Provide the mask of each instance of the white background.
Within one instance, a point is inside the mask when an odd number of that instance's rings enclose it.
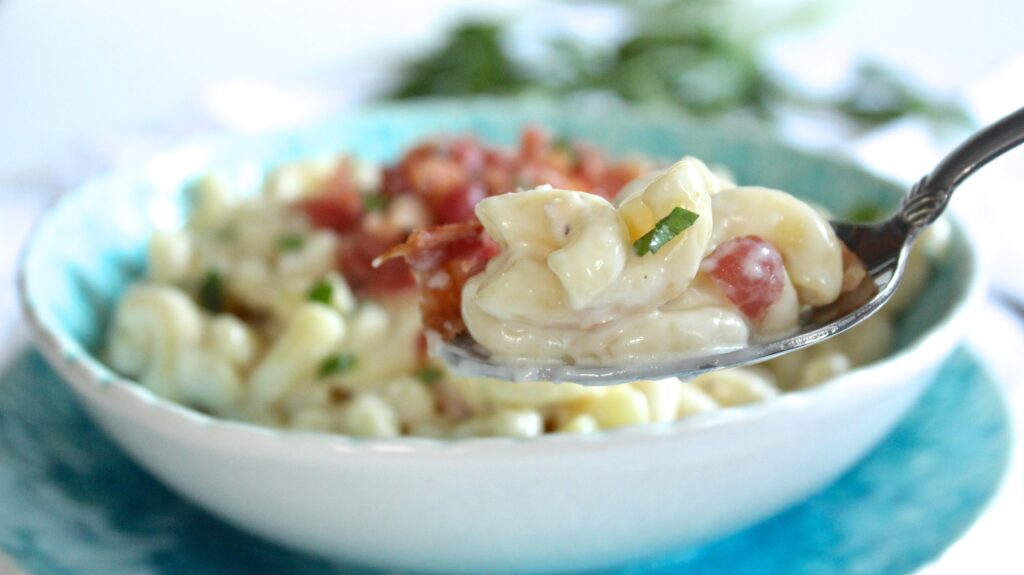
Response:
[[[416,49],[439,38],[443,27],[460,14],[479,12],[524,13],[535,8],[539,1],[487,0],[377,0],[359,3],[342,0],[0,0],[0,176],[21,176],[44,167],[46,162],[98,132],[134,128],[173,112],[189,98],[213,83],[228,78],[282,79],[325,73],[340,63],[358,61],[370,68],[387,65],[396,53]],[[792,40],[780,54],[801,76],[829,80],[844,69],[852,55],[875,54],[912,72],[920,81],[945,89],[956,89],[997,69],[1007,58],[1024,49],[1019,27],[1024,18],[1024,3],[1017,0],[877,0],[829,2],[831,17],[824,27]],[[754,19],[770,16],[775,6],[797,0],[755,0],[748,17]]]

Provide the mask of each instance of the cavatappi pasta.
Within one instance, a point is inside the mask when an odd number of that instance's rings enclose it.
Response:
[[[844,287],[843,248],[826,219],[805,203],[783,192],[762,188],[724,185],[700,160],[688,157],[636,185],[628,185],[613,203],[595,194],[546,187],[486,198],[475,209],[486,233],[497,242],[500,252],[482,272],[469,279],[463,292],[462,315],[471,336],[497,357],[567,360],[578,363],[654,360],[683,354],[702,355],[747,346],[752,337],[782,334],[796,327],[801,305],[825,305],[836,300]],[[693,217],[690,226],[670,237],[656,252],[640,250],[638,242],[680,207]]]
[[[372,268],[370,262],[423,226],[466,222],[479,202],[484,226],[497,242],[537,244],[535,233],[552,241],[546,251],[520,261],[549,262],[547,283],[565,288],[560,278],[590,277],[563,295],[596,315],[639,307],[641,303],[606,287],[650,264],[682,275],[678,285],[659,284],[642,293],[669,315],[714,304],[735,341],[746,341],[748,325],[709,288],[693,284],[698,271],[683,251],[703,256],[718,235],[769,234],[764,230],[719,231],[711,217],[693,224],[694,238],[639,262],[628,248],[635,234],[625,222],[616,237],[595,227],[600,220],[630,222],[642,230],[657,201],[682,203],[696,210],[748,210],[727,204],[729,190],[695,160],[663,172],[704,186],[685,199],[647,196],[650,186],[631,184],[616,204],[605,202],[631,180],[651,171],[641,160],[612,163],[583,145],[568,149],[532,130],[515,153],[491,149],[466,139],[416,147],[392,167],[364,166],[349,158],[287,165],[270,173],[258,193],[243,194],[215,175],[203,179],[193,188],[194,206],[184,228],[154,232],[149,248],[147,277],[128,289],[114,310],[105,356],[113,368],[164,397],[222,417],[276,426],[376,437],[411,435],[443,437],[498,436],[530,437],[549,432],[583,433],[637,424],[669,421],[716,409],[762,401],[787,391],[811,387],[887,353],[892,339],[891,317],[919,290],[928,267],[926,254],[942,244],[941,226],[917,245],[899,298],[865,324],[833,341],[756,366],[707,374],[691,382],[662,379],[596,389],[572,384],[516,383],[455,377],[425,357],[420,310],[408,267]],[[834,266],[825,275],[812,264],[805,271],[786,260],[787,284],[801,302],[836,291]],[[551,237],[552,221],[570,226],[576,234],[624,251],[616,275],[586,268],[598,259],[588,244]],[[510,230],[502,237],[494,226],[512,210],[541,211],[547,230]],[[540,184],[598,191],[593,198],[558,193],[555,188],[500,195]],[[820,217],[782,199],[779,211],[801,210],[797,217],[816,226]],[[826,236],[813,257],[832,257]],[[520,301],[522,318],[544,316]],[[554,212],[536,197],[566,202]],[[739,194],[765,195],[759,188],[729,188]],[[568,305],[547,310],[553,315],[571,313]],[[437,200],[441,188],[449,189],[444,201]]]

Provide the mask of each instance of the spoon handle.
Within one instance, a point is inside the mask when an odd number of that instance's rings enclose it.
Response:
[[[944,211],[953,192],[961,182],[990,161],[1024,142],[1024,108],[1021,108],[975,134],[946,156],[933,171],[918,182],[905,199],[897,217],[907,224],[911,237],[930,224]]]

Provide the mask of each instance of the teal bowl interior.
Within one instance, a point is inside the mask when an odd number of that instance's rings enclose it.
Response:
[[[245,138],[231,137],[201,142],[169,152],[138,168],[115,172],[92,180],[69,193],[42,219],[25,250],[20,280],[23,303],[44,344],[68,361],[79,361],[96,370],[102,381],[117,377],[96,359],[103,342],[110,310],[124,289],[143,275],[145,247],[152,229],[179,226],[188,210],[188,187],[196,178],[213,170],[226,176],[241,190],[256,191],[269,168],[303,158],[348,152],[373,160],[393,160],[415,141],[434,135],[472,133],[493,144],[514,145],[523,126],[537,125],[561,135],[584,139],[615,155],[641,154],[670,159],[689,154],[729,168],[740,182],[778,188],[820,204],[841,216],[866,205],[876,205],[886,211],[896,208],[904,189],[841,162],[798,152],[760,135],[689,122],[667,114],[606,107],[591,109],[545,104],[475,100],[427,102],[376,107],[343,116],[310,128],[282,134]],[[938,265],[925,291],[897,324],[897,347],[904,348],[930,329],[942,323],[967,296],[976,273],[973,251],[959,227],[955,227],[950,251]]]

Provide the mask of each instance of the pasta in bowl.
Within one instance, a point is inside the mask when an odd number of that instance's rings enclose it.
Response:
[[[161,156],[145,166],[99,178],[68,195],[41,223],[25,253],[21,279],[23,303],[38,342],[99,424],[148,470],[189,499],[234,524],[285,544],[349,561],[401,569],[477,572],[551,571],[602,566],[703,541],[766,517],[824,486],[873,446],[913,402],[957,338],[957,322],[976,285],[972,248],[955,225],[945,241],[923,242],[907,283],[929,277],[913,298],[883,312],[852,335],[756,367],[711,374],[690,382],[644,382],[599,389],[456,379],[424,358],[412,276],[368,265],[389,246],[366,242],[383,219],[434,223],[457,223],[458,211],[439,219],[440,204],[406,211],[402,193],[382,207],[367,191],[417,172],[401,161],[422,140],[441,134],[475,134],[481,141],[515,155],[524,126],[536,125],[589,142],[621,159],[631,150],[650,158],[699,157],[734,169],[736,180],[790,190],[838,214],[850,214],[866,201],[892,207],[900,190],[858,170],[740,134],[633,111],[618,114],[485,102],[424,104],[363,111],[308,130],[270,137],[201,144]],[[317,191],[335,176],[344,155],[360,201],[374,207],[348,235],[331,229],[347,212],[317,210]],[[553,182],[559,190],[625,183],[638,177],[626,160],[608,160],[592,180]],[[363,165],[395,167],[377,179]]]
[[[157,231],[148,244],[148,279],[130,287],[115,308],[106,353],[110,365],[160,396],[223,417],[263,424],[368,436],[540,435],[545,432],[581,432],[676,419],[701,412],[770,398],[799,382],[779,382],[769,369],[746,369],[685,382],[673,379],[637,382],[621,389],[595,390],[540,382],[526,385],[458,376],[425,356],[412,276],[417,277],[428,327],[452,335],[462,326],[488,348],[513,357],[569,357],[576,361],[652,358],[680,352],[702,353],[745,346],[752,337],[782,333],[796,326],[800,305],[828,304],[863,277],[821,214],[786,192],[736,185],[693,157],[660,169],[649,159],[614,162],[585,142],[561,143],[539,128],[528,128],[515,150],[488,146],[469,136],[433,138],[413,144],[395,164],[375,166],[351,155],[279,166],[266,178],[257,195],[246,197],[215,173],[204,176],[188,192],[195,200],[183,229]],[[692,215],[692,225],[659,243],[643,243],[659,220],[678,211]],[[853,366],[847,357],[834,351],[828,362],[835,375]],[[576,182],[590,192],[559,190],[545,182]],[[481,194],[462,193],[476,184],[488,185]],[[387,258],[403,251],[409,263]]]

